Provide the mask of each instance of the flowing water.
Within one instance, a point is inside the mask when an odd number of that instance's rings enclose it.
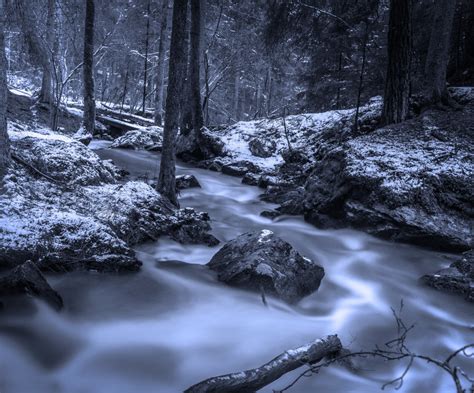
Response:
[[[318,291],[292,307],[271,298],[266,308],[259,295],[229,287],[216,281],[215,276],[203,266],[219,248],[194,245],[183,245],[164,239],[138,247],[137,252],[144,265],[138,274],[112,275],[79,272],[49,277],[51,284],[64,297],[65,309],[59,314],[38,301],[35,315],[9,315],[0,317],[0,392],[56,392],[93,393],[177,392],[207,377],[259,366],[285,350],[336,332],[343,342],[354,350],[369,349],[396,336],[396,327],[390,307],[398,308],[402,299],[405,305],[402,316],[406,324],[417,323],[407,342],[413,351],[443,358],[450,352],[474,340],[473,307],[461,299],[420,286],[416,280],[422,274],[447,266],[453,257],[414,247],[382,241],[353,230],[320,230],[306,223],[300,217],[281,217],[274,221],[259,216],[259,212],[274,207],[258,200],[259,189],[241,184],[239,179],[179,164],[178,173],[195,174],[203,188],[183,191],[179,203],[210,213],[214,235],[224,242],[250,230],[270,229],[289,242],[304,255],[325,266],[326,275]],[[304,378],[289,391],[295,393],[318,392],[379,392],[382,384],[403,372],[405,363],[387,364],[380,361],[368,363],[358,374],[332,366],[309,378]],[[431,365],[416,361],[402,388],[401,392],[452,392],[454,388],[449,376]],[[156,176],[158,157],[155,153],[103,149],[98,151],[103,158],[110,158],[136,176]],[[285,387],[300,371],[287,375],[262,391],[267,392]],[[473,359],[461,362],[465,369],[474,374]],[[95,149],[105,146],[95,143]]]

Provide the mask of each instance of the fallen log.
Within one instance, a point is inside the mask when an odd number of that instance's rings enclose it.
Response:
[[[335,355],[342,350],[342,345],[337,335],[330,335],[323,339],[318,339],[306,345],[286,351],[267,363],[257,368],[235,373],[228,374],[210,378],[196,384],[188,388],[184,393],[232,393],[236,392],[243,393],[248,393],[255,392],[273,382],[285,374],[298,368],[306,364],[313,364],[317,363],[326,357]]]

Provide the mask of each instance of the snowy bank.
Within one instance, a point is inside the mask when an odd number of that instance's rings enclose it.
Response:
[[[70,138],[44,130],[40,132],[22,131],[12,123],[10,133],[14,160],[4,182],[4,193],[0,198],[0,267],[14,267],[29,259],[35,262],[44,270],[56,270],[91,269],[105,271],[136,270],[140,265],[130,247],[136,243],[166,235],[183,242],[201,242],[214,245],[217,240],[206,232],[210,230],[209,217],[204,213],[197,213],[191,209],[177,209],[147,184],[137,181],[122,183],[120,177],[120,172],[111,162],[101,160],[96,154],[81,143]]]

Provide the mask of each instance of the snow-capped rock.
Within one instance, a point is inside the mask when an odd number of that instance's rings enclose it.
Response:
[[[137,270],[140,266],[131,247],[138,242],[167,235],[178,241],[216,245],[217,241],[210,233],[209,217],[192,209],[178,210],[147,184],[138,181],[119,183],[119,171],[112,163],[102,160],[90,149],[78,142],[58,134],[23,132],[17,130],[10,132],[15,159],[4,180],[4,192],[0,197],[0,267],[14,267],[21,264],[26,260],[31,260],[43,269],[61,271],[77,269],[90,269],[104,271]]]
[[[229,242],[213,256],[207,266],[217,272],[218,279],[230,285],[253,290],[276,296],[289,303],[294,303],[317,290],[324,275],[324,269],[309,259],[302,256],[288,243],[276,236],[272,231],[264,230],[255,232],[246,233]]]
[[[87,146],[89,145],[93,138],[93,135],[89,132],[88,132],[81,126],[77,132],[73,135],[73,139],[74,139],[82,143]]]
[[[157,150],[161,149],[163,134],[163,128],[156,126],[151,126],[149,127],[142,127],[139,129],[129,131],[122,136],[114,140],[110,147],[113,148],[134,149],[137,150]]]
[[[354,226],[384,238],[430,246],[437,249],[464,250],[472,248],[473,236],[471,228],[473,216],[472,202],[474,198],[473,176],[474,170],[474,135],[473,131],[474,117],[474,104],[469,104],[462,111],[442,112],[433,109],[421,117],[399,124],[381,128],[369,134],[350,139],[347,143],[330,145],[322,159],[318,161],[306,183],[305,214],[307,219],[318,226]]]

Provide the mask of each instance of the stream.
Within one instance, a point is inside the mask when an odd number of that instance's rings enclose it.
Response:
[[[447,266],[453,259],[452,255],[431,252],[417,247],[383,241],[354,230],[320,230],[307,223],[300,217],[283,216],[273,221],[259,216],[260,212],[275,207],[259,200],[260,188],[242,185],[240,179],[178,163],[177,174],[194,174],[203,187],[182,191],[180,198],[181,206],[208,212],[212,220],[213,233],[222,243],[218,246],[182,245],[165,238],[135,248],[144,267],[137,274],[112,275],[84,272],[48,276],[50,283],[64,298],[65,308],[60,314],[38,301],[35,315],[9,315],[0,317],[0,393],[55,393],[119,393],[178,392],[207,377],[257,367],[284,351],[329,334],[338,334],[344,344],[354,350],[371,349],[395,337],[398,331],[390,307],[398,309],[403,298],[404,306],[401,315],[406,324],[416,324],[407,342],[412,351],[444,359],[451,352],[474,340],[473,306],[457,297],[420,286],[417,281],[421,275]],[[301,253],[322,265],[326,273],[319,290],[293,307],[270,297],[266,307],[258,294],[229,287],[217,281],[213,273],[203,266],[224,243],[244,232],[268,228],[290,243]],[[406,362],[388,363],[368,360],[363,370],[355,373],[338,366],[332,366],[309,378],[302,378],[289,392],[297,393],[316,392],[380,392],[381,385],[403,373]],[[159,155],[151,152],[107,149],[105,142],[93,142],[92,146],[102,158],[109,158],[135,176],[152,178],[157,175]],[[455,391],[450,377],[432,365],[416,361],[400,392],[433,392],[442,393]],[[302,370],[288,374],[261,391],[266,392],[286,387]],[[474,372],[473,358],[459,362],[467,371]]]

